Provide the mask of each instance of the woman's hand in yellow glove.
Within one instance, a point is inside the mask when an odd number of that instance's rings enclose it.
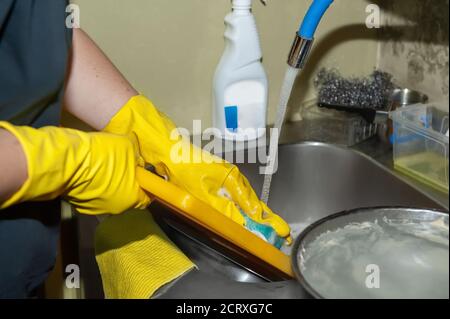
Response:
[[[164,114],[160,113],[145,96],[135,96],[117,113],[103,131],[112,133],[137,137],[141,154],[147,163],[152,164],[159,175],[164,176],[172,183],[182,188],[241,225],[245,226],[246,222],[242,212],[258,223],[271,226],[280,237],[290,241],[290,229],[287,223],[261,202],[246,179],[235,166],[194,146],[180,137],[174,139],[170,138],[177,135],[176,127]],[[177,158],[177,144],[179,148],[190,150],[191,157],[187,161]],[[190,159],[201,159],[198,163]],[[180,143],[185,143],[180,147]]]
[[[53,199],[61,195],[75,206],[79,212],[87,214],[120,213],[131,208],[145,208],[151,201],[139,186],[136,180],[136,166],[144,164],[134,143],[130,138],[106,133],[87,133],[75,130],[53,127],[46,127],[39,129],[14,126],[6,122],[0,122],[0,127],[10,132],[20,143],[27,159],[28,177],[26,181],[18,191],[4,203],[0,203],[0,209],[25,201],[39,201]]]
[[[237,168],[234,168],[227,177],[223,183],[223,187],[235,203],[244,211],[245,211],[250,218],[258,223],[272,226],[279,236],[286,239],[287,244],[292,244],[292,239],[290,235],[290,227],[283,219],[276,214],[265,204],[260,200],[245,176],[241,174]]]

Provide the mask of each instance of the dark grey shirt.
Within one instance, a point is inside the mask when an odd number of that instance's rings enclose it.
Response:
[[[0,120],[6,120],[17,125],[27,125],[38,127],[45,125],[56,125],[59,121],[64,82],[72,36],[72,31],[65,26],[67,0],[0,0]]]

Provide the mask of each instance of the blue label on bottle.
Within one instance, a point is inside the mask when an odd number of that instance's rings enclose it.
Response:
[[[230,131],[234,133],[237,132],[238,126],[238,106],[227,106],[226,105],[225,110],[226,128]]]

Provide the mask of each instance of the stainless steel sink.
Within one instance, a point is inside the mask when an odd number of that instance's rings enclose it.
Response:
[[[438,208],[442,207],[401,180],[375,161],[360,153],[336,146],[317,143],[305,143],[293,145],[280,146],[279,169],[273,179],[269,206],[286,219],[290,223],[303,223],[310,224],[333,213],[361,207],[380,206],[400,206]],[[256,165],[241,165],[241,170],[257,190],[261,189],[263,176],[258,174]]]
[[[283,217],[290,223],[297,223],[308,225],[326,216],[342,211],[361,207],[384,206],[405,206],[410,207],[447,209],[407,183],[377,162],[364,154],[348,149],[320,143],[303,143],[299,144],[281,146],[279,152],[279,171],[274,175],[269,206]],[[250,272],[221,254],[217,249],[212,249],[208,239],[191,235],[188,227],[168,221],[162,209],[155,207],[157,219],[170,238],[196,263],[199,269],[194,271],[160,291],[160,298],[298,298],[309,297],[295,281],[269,282],[257,274]],[[257,191],[261,189],[263,178],[259,173],[259,165],[245,164],[239,166]]]

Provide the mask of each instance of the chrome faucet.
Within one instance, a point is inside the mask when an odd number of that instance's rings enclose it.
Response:
[[[302,69],[306,63],[314,41],[314,34],[323,16],[334,0],[314,0],[307,13],[294,40],[288,59],[288,63],[292,68]]]

